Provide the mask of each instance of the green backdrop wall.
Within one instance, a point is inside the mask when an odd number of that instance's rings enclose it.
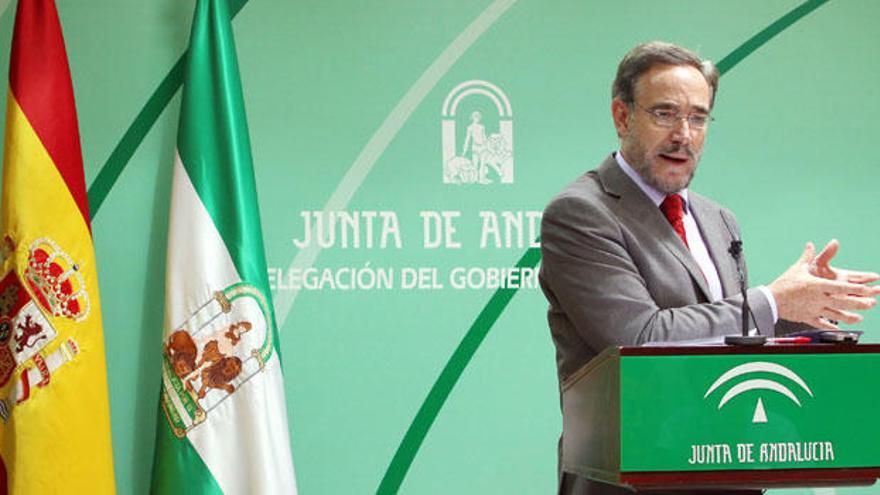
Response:
[[[541,292],[527,278],[491,327],[481,342],[470,341],[473,359],[454,361],[463,371],[445,401],[429,402],[439,412],[420,443],[409,443],[412,463],[389,464],[436,379],[495,291],[486,280],[496,268],[512,267],[529,248],[529,221],[564,184],[595,165],[617,145],[609,113],[610,83],[619,58],[637,42],[660,38],[686,45],[717,61],[731,54],[747,55],[723,74],[709,139],[693,188],[730,207],[741,221],[753,284],[769,282],[798,256],[805,241],[842,240],[839,263],[880,270],[880,236],[876,227],[879,148],[880,3],[871,0],[773,1],[400,0],[236,0],[240,11],[234,22],[251,135],[267,253],[281,335],[292,445],[300,490],[304,494],[372,493],[385,476],[402,480],[401,493],[552,493],[555,483],[556,441],[561,425],[553,354]],[[77,99],[103,301],[117,486],[122,494],[148,491],[159,384],[165,249],[171,164],[175,141],[179,98],[150,100],[185,49],[194,1],[58,0]],[[489,135],[508,125],[510,183],[490,168],[486,185],[459,170],[459,184],[444,183],[442,122],[455,129],[445,146],[462,154],[470,114],[478,110]],[[301,246],[306,216],[323,211],[360,212],[360,247],[344,244],[339,231],[332,247]],[[443,115],[444,99],[467,81],[488,81],[500,91],[485,91],[510,104],[510,112],[500,117],[494,100],[476,91],[461,98],[454,115]],[[15,2],[0,2],[0,71],[6,73]],[[437,247],[427,244],[422,217],[447,219],[457,229]],[[777,24],[747,52],[734,52],[746,41],[795,10],[796,22]],[[865,319],[866,340],[878,342],[880,311]],[[127,134],[143,109],[144,140]],[[410,288],[407,276],[421,267],[429,277]],[[506,236],[504,211],[523,218]],[[840,494],[880,493],[878,488],[837,489]],[[389,283],[368,283],[378,273],[390,274]],[[369,212],[378,212],[372,231],[365,226]],[[802,489],[785,492],[827,494],[835,491]],[[492,217],[500,220],[497,241],[491,226]],[[504,146],[490,156],[503,163]],[[382,248],[383,219],[389,244]]]

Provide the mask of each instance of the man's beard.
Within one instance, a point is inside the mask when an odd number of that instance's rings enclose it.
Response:
[[[665,179],[654,174],[651,168],[652,159],[655,160],[660,158],[656,156],[649,157],[645,151],[640,149],[635,150],[633,163],[630,164],[646,183],[664,194],[672,194],[687,188],[693,178],[699,158],[688,146],[674,144],[668,146],[660,151],[660,153],[669,154],[678,154],[682,153],[686,154],[693,163],[694,167],[687,176],[680,179]]]

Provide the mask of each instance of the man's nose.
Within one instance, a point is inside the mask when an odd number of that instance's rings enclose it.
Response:
[[[687,144],[691,141],[692,131],[687,118],[679,118],[674,124],[671,130],[671,136],[674,142]]]

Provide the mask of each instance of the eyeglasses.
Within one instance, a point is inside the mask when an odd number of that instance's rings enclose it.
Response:
[[[658,126],[666,128],[674,128],[682,119],[686,120],[690,129],[703,130],[714,118],[707,114],[703,113],[694,113],[683,115],[675,110],[667,108],[661,108],[649,109],[642,106],[637,103],[633,103],[639,108],[648,113],[651,117],[653,122]]]

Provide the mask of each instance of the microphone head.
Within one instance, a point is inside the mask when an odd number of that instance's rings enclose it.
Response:
[[[728,251],[734,257],[738,258],[742,251],[742,241],[736,239],[731,241]]]

